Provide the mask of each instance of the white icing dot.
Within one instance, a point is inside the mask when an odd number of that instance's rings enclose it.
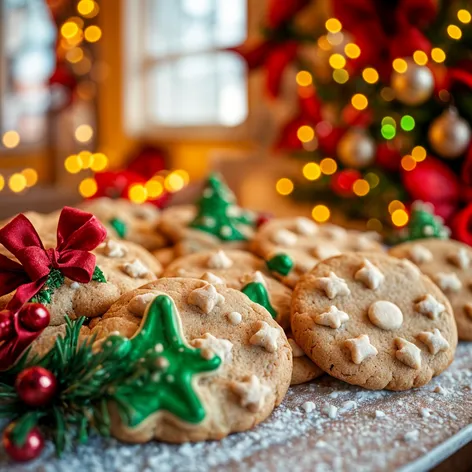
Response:
[[[71,289],[76,290],[80,288],[80,284],[77,282],[75,281],[71,283],[70,286]]]
[[[380,300],[371,304],[368,311],[368,316],[371,322],[380,329],[389,330],[399,329],[403,322],[403,315],[399,307],[391,302]]]
[[[298,239],[296,234],[286,229],[282,228],[274,232],[271,236],[272,241],[276,244],[283,246],[293,246],[297,243]]]
[[[235,326],[240,324],[242,320],[242,316],[241,313],[234,311],[229,313],[228,313],[227,317],[229,322],[233,325]]]

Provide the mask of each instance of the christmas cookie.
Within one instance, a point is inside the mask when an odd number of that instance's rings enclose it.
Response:
[[[277,322],[285,329],[289,328],[290,319],[291,290],[276,280],[268,274],[263,261],[252,254],[241,250],[229,250],[215,249],[189,255],[175,260],[166,268],[163,274],[164,277],[182,277],[199,278],[215,284],[224,284],[229,287],[239,290],[251,291],[250,283],[260,282],[268,292],[268,301],[272,308]]]
[[[410,262],[397,259],[381,253],[346,253],[319,263],[312,271],[301,278],[294,291],[291,321],[294,339],[309,357],[327,373],[346,382],[372,389],[404,390],[423,385],[447,368],[452,361],[457,343],[457,330],[451,307],[446,297],[430,279],[424,275]]]
[[[263,225],[256,234],[251,245],[253,252],[268,261],[269,267],[277,277],[290,287],[294,287],[300,276],[312,269],[319,261],[347,251],[383,251],[383,247],[376,240],[378,234],[347,230],[338,226],[330,224],[319,225],[305,217],[274,219]],[[282,254],[286,260],[277,260]]]
[[[324,374],[324,371],[311,361],[311,360],[298,345],[289,333],[288,338],[291,349],[292,347],[293,367],[291,385],[297,385],[305,383],[319,377]]]
[[[471,290],[472,278],[472,249],[467,245],[454,240],[430,239],[423,239],[400,244],[390,249],[390,254],[396,257],[409,259],[413,262],[427,275],[435,282],[448,298],[452,306],[458,329],[459,338],[465,340],[472,340],[472,294]]]
[[[151,251],[167,246],[167,241],[163,234],[158,230],[158,226],[160,217],[160,211],[153,205],[149,203],[137,204],[125,199],[112,199],[104,197],[85,201],[80,206],[80,208],[95,215],[106,227],[110,236],[119,239],[127,240],[138,244]]]
[[[291,349],[283,331],[264,308],[252,302],[239,291],[220,285],[213,285],[201,280],[180,278],[163,278],[126,294],[121,297],[92,329],[91,333],[97,335],[98,342],[110,333],[116,332],[132,337],[139,326],[154,318],[146,334],[152,341],[147,348],[155,358],[151,366],[152,370],[138,392],[124,388],[119,403],[130,407],[130,418],[120,418],[118,405],[112,408],[112,434],[124,441],[143,442],[155,439],[180,442],[222,438],[230,433],[249,429],[266,418],[282,400],[289,386],[292,368]]]

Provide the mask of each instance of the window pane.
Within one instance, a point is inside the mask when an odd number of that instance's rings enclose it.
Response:
[[[214,125],[234,126],[243,122],[247,115],[247,101],[245,64],[239,56],[226,52],[199,54],[164,62],[153,69],[148,80],[149,93],[152,98],[151,105],[151,117],[157,124],[169,126]]]

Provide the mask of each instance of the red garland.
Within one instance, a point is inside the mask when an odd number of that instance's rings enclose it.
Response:
[[[93,215],[74,208],[64,207],[59,218],[57,233],[57,247],[53,249],[45,249],[39,236],[32,224],[22,213],[0,230],[0,243],[16,257],[19,263],[10,259],[4,255],[0,255],[0,296],[10,293],[16,289],[16,293],[8,305],[8,309],[15,311],[39,292],[47,280],[49,274],[52,269],[57,269],[66,277],[80,283],[88,283],[92,278],[96,263],[96,257],[89,252],[97,247],[106,238],[107,232],[105,228]]]

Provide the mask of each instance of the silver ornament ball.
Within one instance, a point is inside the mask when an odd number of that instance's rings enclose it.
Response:
[[[391,80],[391,86],[395,93],[396,98],[401,102],[407,105],[420,105],[430,98],[432,94],[434,86],[434,78],[429,68],[425,66],[421,66],[417,64],[410,59],[406,59],[407,67],[406,71],[402,73],[395,71],[392,73]]]
[[[468,147],[471,141],[471,128],[467,121],[459,116],[455,109],[451,108],[442,113],[439,117],[434,120],[430,126],[428,133],[428,137],[431,145],[435,152],[444,158],[451,159],[455,159],[464,153]]]
[[[346,166],[359,169],[368,166],[373,162],[375,155],[375,144],[373,139],[363,130],[354,128],[347,131],[340,140],[337,147],[337,153],[341,162]]]

